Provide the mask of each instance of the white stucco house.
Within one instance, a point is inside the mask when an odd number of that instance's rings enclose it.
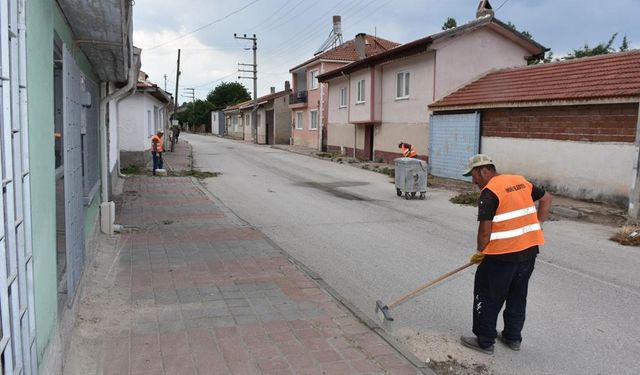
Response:
[[[421,159],[428,160],[430,152],[429,147],[429,113],[428,105],[492,70],[527,65],[528,61],[543,56],[547,49],[496,18],[487,2],[481,2],[474,20],[458,27],[439,32],[357,61],[320,75],[318,80],[329,84],[327,137],[328,151],[341,151],[365,160],[378,160],[391,161],[400,155],[399,142],[409,142],[415,146]]]
[[[134,94],[122,100],[118,107],[118,137],[121,166],[138,165],[144,167],[150,159],[150,139],[160,128],[165,130],[165,144],[168,140],[169,116],[173,108],[171,95],[150,81],[145,73],[141,71],[137,84],[137,88]]]

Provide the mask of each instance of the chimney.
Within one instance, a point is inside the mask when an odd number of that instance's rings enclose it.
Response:
[[[284,86],[284,90],[286,91],[290,91],[290,83],[289,81],[285,81]]]
[[[356,35],[355,40],[355,45],[356,53],[359,59],[363,59],[366,58],[365,47],[366,38],[366,34],[364,33],[360,33]]]
[[[476,18],[478,19],[484,17],[488,15],[492,17],[494,16],[494,12],[491,5],[490,6],[489,0],[480,0],[477,10],[476,14]]]
[[[274,94],[275,92],[275,87],[270,87],[270,94]]]

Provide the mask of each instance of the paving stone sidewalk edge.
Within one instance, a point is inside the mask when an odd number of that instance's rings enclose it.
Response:
[[[323,289],[329,293],[336,301],[350,312],[366,326],[391,346],[395,350],[415,367],[417,370],[426,375],[437,375],[424,361],[419,359],[401,343],[397,341],[394,337],[388,334],[378,323],[371,319],[352,303],[346,299],[338,292],[323,280],[320,275],[302,263],[282,248],[265,234],[240,217],[221,200],[214,195],[195,177],[190,178],[195,187],[202,192],[205,196],[219,204],[234,215],[238,219],[262,235],[268,243],[289,259],[290,261]]]

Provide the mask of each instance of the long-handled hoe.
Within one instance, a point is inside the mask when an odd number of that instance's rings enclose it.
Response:
[[[400,297],[388,305],[386,305],[381,301],[377,299],[376,304],[375,311],[383,324],[386,321],[394,321],[394,318],[390,315],[390,310],[393,309],[402,303],[415,296],[423,290],[432,286],[461,271],[475,264],[476,263],[469,262],[464,265],[453,270],[441,276],[434,280],[428,282],[422,285],[416,289]]]

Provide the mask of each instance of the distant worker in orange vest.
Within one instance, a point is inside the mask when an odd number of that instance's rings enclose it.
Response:
[[[477,154],[470,158],[467,171],[463,175],[472,177],[472,181],[481,189],[478,205],[478,214],[477,251],[469,261],[478,264],[474,284],[473,319],[473,331],[475,337],[461,336],[462,345],[487,354],[493,354],[496,338],[513,351],[519,351],[522,339],[521,331],[524,327],[528,286],[540,245],[545,244],[541,225],[546,219],[550,210],[552,199],[551,195],[541,188],[534,185],[521,176],[498,174],[491,158],[484,154]],[[499,337],[497,333],[496,325],[499,312],[506,302],[506,306],[503,315],[504,327]]]
[[[157,169],[163,169],[163,159],[162,155],[164,151],[163,138],[164,130],[158,130],[157,134],[153,135],[151,139],[151,150],[153,161],[153,174],[155,175]]]
[[[417,153],[414,146],[410,144],[404,142],[400,142],[398,146],[401,149],[403,158],[404,157],[408,157],[415,158],[417,157]]]

